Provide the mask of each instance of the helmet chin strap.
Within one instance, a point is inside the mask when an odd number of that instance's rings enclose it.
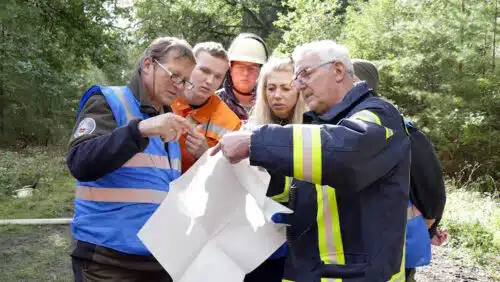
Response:
[[[255,95],[253,93],[253,91],[248,92],[244,92],[237,89],[236,87],[237,86],[233,84],[233,90],[237,92],[239,94],[243,96],[251,96]]]

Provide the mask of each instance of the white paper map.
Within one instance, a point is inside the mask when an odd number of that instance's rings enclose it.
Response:
[[[232,282],[243,281],[245,274],[251,272],[280,247],[285,241],[285,226],[273,223],[270,217],[276,213],[292,213],[289,209],[265,196],[270,179],[269,174],[249,165],[248,159],[232,166],[220,153],[210,158],[207,151],[185,174],[170,184],[170,192],[157,210],[138,233],[140,239],[176,282]]]

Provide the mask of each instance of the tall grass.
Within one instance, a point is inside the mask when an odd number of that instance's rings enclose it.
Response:
[[[446,247],[452,257],[462,260],[471,265],[478,266],[487,269],[490,274],[496,279],[500,279],[500,201],[496,198],[490,195],[480,193],[466,190],[467,186],[460,189],[451,188],[448,192],[445,213],[442,221],[442,225],[450,234],[449,242]]]

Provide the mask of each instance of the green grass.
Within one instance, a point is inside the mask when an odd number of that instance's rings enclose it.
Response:
[[[9,282],[20,281],[72,281],[73,277],[71,266],[71,259],[69,255],[71,247],[71,239],[68,226],[0,226],[0,255],[2,258],[2,263],[0,263],[0,273],[1,281]]]
[[[0,150],[0,213],[3,219],[40,218],[71,217],[73,213],[74,180],[69,173],[66,167],[64,153],[60,150],[53,148],[29,148],[22,152],[16,152]],[[17,199],[13,199],[13,191],[38,181],[38,187],[34,190],[34,194],[31,198]]]
[[[498,199],[475,192],[466,191],[463,189],[458,190],[452,190],[448,192],[444,217],[442,223],[443,228],[449,232],[450,236],[449,241],[445,248],[450,256],[455,259],[459,259],[470,265],[477,266],[487,270],[493,279],[500,280],[500,203]]]
[[[70,175],[65,164],[64,153],[56,148],[29,148],[22,152],[16,152],[0,150],[0,214],[2,219],[50,218],[65,217],[73,217],[74,180]],[[21,225],[0,225],[0,256],[3,260],[0,264],[0,281],[72,281],[71,259],[69,255],[71,247],[71,236],[68,225],[25,226]],[[32,197],[21,199],[12,198],[12,191],[26,185],[32,184],[38,181],[39,184]]]

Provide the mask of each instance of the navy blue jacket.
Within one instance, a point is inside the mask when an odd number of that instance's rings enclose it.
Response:
[[[250,160],[252,165],[260,166],[286,176],[294,176],[295,195],[289,197],[295,214],[290,217],[289,243],[291,247],[291,268],[286,269],[286,278],[298,282],[319,282],[321,278],[342,278],[346,281],[404,281],[403,255],[409,187],[410,161],[410,143],[401,115],[392,104],[373,95],[365,83],[359,83],[348,92],[342,101],[321,116],[311,112],[305,114],[304,121],[307,125],[265,125],[254,131],[251,141]]]

